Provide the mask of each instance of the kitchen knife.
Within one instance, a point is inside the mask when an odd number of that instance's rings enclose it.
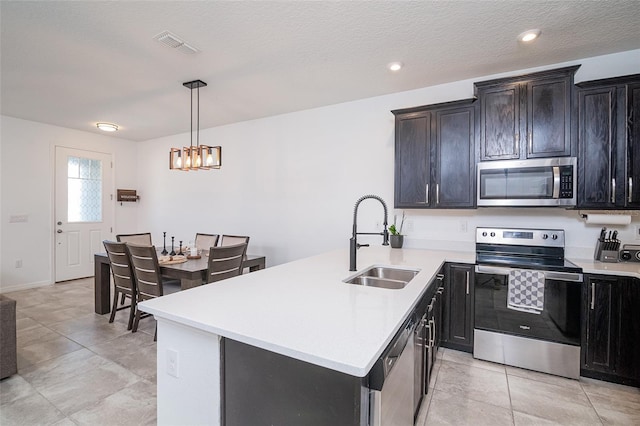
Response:
[[[600,242],[604,242],[605,237],[606,233],[606,227],[603,227],[600,234],[599,240]]]

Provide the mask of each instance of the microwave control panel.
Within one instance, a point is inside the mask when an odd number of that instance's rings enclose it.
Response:
[[[560,187],[559,198],[573,198],[574,181],[573,176],[573,166],[561,166],[560,169]]]

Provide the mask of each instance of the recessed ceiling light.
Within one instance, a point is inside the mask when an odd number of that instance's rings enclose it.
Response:
[[[116,124],[108,123],[97,123],[96,125],[98,129],[108,132],[113,132],[118,130],[118,126]]]
[[[387,65],[388,69],[394,72],[396,72],[400,70],[403,66],[402,62],[392,62]]]
[[[528,30],[522,33],[518,36],[518,40],[522,42],[530,42],[536,39],[540,36],[541,32],[539,29],[531,29],[533,30]]]

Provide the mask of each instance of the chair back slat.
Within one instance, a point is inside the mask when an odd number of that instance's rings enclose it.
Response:
[[[126,244],[124,243],[108,241],[104,241],[103,243],[107,252],[115,286],[126,294],[135,294],[136,290],[136,284],[132,267],[127,250]]]
[[[247,247],[246,243],[221,247],[211,247],[209,253],[207,277],[206,282],[211,283],[236,276],[241,275]]]
[[[127,246],[129,252],[134,274],[136,278],[139,297],[140,300],[146,300],[152,298],[158,297],[163,295],[163,289],[161,276],[155,246],[142,246],[128,243]]]
[[[196,233],[195,241],[195,245],[198,250],[208,251],[210,247],[214,247],[217,245],[219,238],[219,234],[210,234]]]
[[[248,245],[250,237],[248,236],[226,235],[223,234],[221,238],[219,246],[228,246],[240,244],[244,243]]]
[[[122,234],[116,235],[117,242],[130,243],[140,245],[146,245],[150,246],[152,243],[151,233],[140,233],[136,234]]]

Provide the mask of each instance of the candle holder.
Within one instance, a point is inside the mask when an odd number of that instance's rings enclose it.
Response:
[[[167,249],[166,248],[166,232],[163,232],[163,251],[160,253],[163,255],[167,255],[168,253]]]
[[[172,236],[171,239],[171,247],[172,249],[170,253],[168,254],[171,256],[175,256],[176,254],[175,250],[174,249],[174,236]]]
[[[178,255],[184,255],[184,253],[182,251],[182,245],[183,241],[181,239],[179,242],[179,250]]]

